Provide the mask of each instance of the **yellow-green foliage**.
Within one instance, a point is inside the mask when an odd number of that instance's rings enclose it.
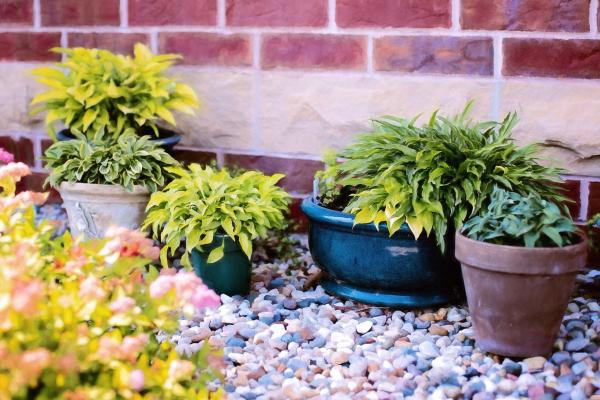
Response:
[[[45,195],[28,192],[14,195],[14,182],[29,172],[24,164],[10,164],[0,168],[0,185],[5,190],[0,197],[0,400],[17,399],[65,399],[74,400],[135,399],[200,399],[221,397],[219,393],[208,393],[205,381],[215,378],[215,372],[207,360],[219,357],[206,346],[189,359],[180,358],[170,342],[158,343],[155,334],[158,330],[172,332],[178,328],[177,315],[182,312],[189,316],[201,307],[218,305],[218,296],[204,286],[193,273],[176,274],[172,269],[159,274],[149,262],[159,254],[152,242],[138,231],[114,230],[106,240],[89,242],[73,241],[68,235],[52,239],[53,228],[45,223],[35,226],[33,205],[45,201]]]
[[[225,234],[238,243],[247,256],[251,257],[253,239],[268,236],[268,229],[281,229],[285,225],[284,212],[288,209],[289,195],[275,184],[285,175],[279,174],[266,176],[256,171],[248,171],[234,177],[225,169],[219,171],[207,166],[203,168],[197,164],[190,164],[189,169],[177,168],[166,168],[177,177],[161,191],[153,193],[147,207],[148,212],[143,229],[151,227],[155,237],[166,243],[161,252],[161,261],[166,265],[168,249],[173,254],[182,240],[186,239],[186,252],[182,259],[182,265],[189,266],[189,252],[195,248],[211,244],[217,234]],[[215,262],[223,257],[224,241],[222,245],[212,250],[208,258],[209,263]]]
[[[134,57],[114,54],[106,50],[78,48],[69,49],[59,48],[52,50],[66,55],[66,59],[55,67],[42,67],[33,70],[37,81],[49,87],[49,90],[34,97],[32,105],[40,104],[31,113],[47,111],[45,122],[51,135],[55,137],[56,123],[65,124],[75,136],[99,139],[107,137],[114,139],[126,132],[138,133],[142,127],[151,129],[158,135],[156,123],[161,120],[175,126],[175,121],[172,110],[192,114],[198,103],[195,93],[189,86],[166,76],[165,72],[179,56],[173,54],[155,55],[143,44],[137,43],[134,49]]]

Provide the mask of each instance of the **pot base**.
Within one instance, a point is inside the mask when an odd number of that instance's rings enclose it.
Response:
[[[433,292],[429,293],[421,291],[418,293],[397,293],[358,287],[345,283],[336,281],[330,278],[323,278],[320,283],[327,292],[336,296],[353,300],[363,303],[395,308],[425,308],[437,305],[448,303],[455,300],[453,296],[441,294],[438,292]]]

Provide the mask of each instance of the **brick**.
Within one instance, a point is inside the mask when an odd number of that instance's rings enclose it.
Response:
[[[27,191],[44,192],[50,193],[46,202],[48,204],[55,204],[62,203],[62,200],[58,191],[53,188],[49,186],[44,185],[45,181],[48,176],[48,173],[39,173],[35,172],[30,175],[23,178],[21,180],[17,185],[17,192]]]
[[[397,28],[408,27],[421,28],[444,27],[451,27],[451,0],[337,0],[336,7],[336,24],[341,27],[393,27]]]
[[[172,154],[175,159],[179,161],[185,165],[192,163],[197,163],[202,165],[206,165],[216,161],[216,153],[207,151],[198,150],[191,148],[186,148],[176,147]]]
[[[326,35],[292,34],[285,34],[281,35],[268,35],[263,39],[262,48],[262,69],[272,69],[277,67],[290,68],[327,69],[351,69],[356,70],[365,68],[365,61],[366,55],[364,38],[356,36]]]
[[[0,0],[0,25],[33,25],[33,0]]]
[[[47,32],[41,33],[19,32],[4,32],[0,34],[0,60],[29,61],[56,61],[60,60],[60,55],[48,51],[53,47],[60,46],[60,33],[51,33]]]
[[[172,25],[197,25],[212,26],[216,25],[216,6],[217,0],[179,0],[175,2],[171,0],[129,0],[128,5],[128,10],[129,24],[133,26]]]
[[[504,40],[504,57],[503,74],[511,76],[532,76],[555,77],[588,78],[600,78],[600,40],[593,40],[529,39],[521,39],[512,38]]]
[[[375,66],[376,70],[428,73],[460,74],[493,75],[493,44],[491,38],[469,38],[430,36],[394,36],[376,39],[374,48]]]
[[[591,182],[589,185],[588,209],[587,219],[597,214],[600,213],[600,182]]]
[[[568,206],[572,219],[578,219],[580,210],[580,195],[581,191],[580,186],[580,181],[576,180],[570,180],[568,179],[559,185],[562,189],[561,193],[573,202],[567,202],[566,205]]]
[[[237,66],[248,66],[252,65],[252,55],[249,36],[242,34],[225,35],[210,33],[174,33],[170,32],[159,34],[159,50],[163,53],[177,53],[183,55],[182,64],[210,65]]]
[[[589,30],[589,0],[497,0],[493,1],[485,0],[461,0],[461,28],[467,29],[509,30],[524,31],[557,31],[580,32]]]
[[[316,172],[324,168],[324,164],[319,161],[278,157],[235,154],[225,154],[225,164],[238,166],[247,169],[252,169],[259,170],[269,175],[277,173],[282,173],[286,175],[280,182],[285,189],[292,192],[301,193],[312,193],[312,183]]]
[[[295,225],[293,227],[296,232],[307,233],[308,229],[309,222],[305,214],[302,212],[300,207],[303,200],[303,198],[293,198],[289,206],[289,218]]]
[[[288,26],[292,27],[305,26],[325,26],[327,23],[327,0],[304,0],[300,1],[278,0],[227,0],[226,17],[226,21],[227,25],[240,26],[268,26],[272,27],[281,26]]]
[[[34,156],[33,143],[31,139],[23,137],[19,139],[15,139],[10,136],[0,136],[0,147],[9,152],[13,154],[15,162],[21,162],[26,164],[30,166],[34,166]]]
[[[76,0],[41,0],[40,8],[41,12],[41,22],[43,26],[90,26],[105,25],[116,26],[120,24],[120,11],[119,0],[86,1]]]
[[[69,47],[99,48],[109,50],[117,53],[128,54],[132,53],[134,45],[139,42],[140,43],[149,44],[149,38],[147,34],[141,33],[103,33],[93,32],[87,33],[73,32],[68,34],[68,41]]]

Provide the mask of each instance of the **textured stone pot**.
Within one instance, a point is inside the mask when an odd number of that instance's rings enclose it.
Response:
[[[314,260],[328,276],[321,283],[328,292],[365,303],[383,305],[391,307],[427,307],[456,300],[461,287],[459,265],[453,259],[451,250],[445,256],[440,253],[434,240],[430,238],[415,239],[406,224],[391,237],[383,223],[378,232],[373,224],[362,224],[353,226],[355,216],[319,206],[312,197],[304,200],[301,207],[309,220],[309,247]]]
[[[145,208],[148,202],[150,194],[146,188],[141,186],[135,186],[133,192],[128,192],[120,186],[110,185],[75,183],[63,182],[60,186],[59,191],[63,200],[63,204],[67,212],[71,233],[75,236],[82,235],[86,238],[99,238],[104,236],[109,227],[116,226],[132,229],[138,229],[142,224],[145,214]]]
[[[583,236],[579,243],[565,247],[537,248],[497,245],[474,240],[456,233],[456,257],[461,263],[469,308],[478,346],[486,351],[510,357],[526,357],[550,354],[571,294],[573,290],[576,274],[585,266],[588,242]]]
[[[251,263],[238,244],[226,235],[216,235],[213,243],[207,246],[203,246],[203,251],[194,249],[191,254],[191,261],[195,272],[209,288],[220,294],[225,294],[230,296],[237,295],[244,295],[249,293],[251,285]],[[218,261],[214,263],[208,264],[207,261],[210,251],[216,247],[221,246],[223,240],[225,240],[224,256]]]

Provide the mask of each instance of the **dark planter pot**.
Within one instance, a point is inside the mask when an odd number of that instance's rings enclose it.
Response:
[[[390,238],[386,227],[382,224],[378,232],[373,224],[353,226],[354,220],[353,215],[325,208],[317,204],[313,198],[306,198],[300,207],[309,220],[309,246],[313,258],[327,276],[321,283],[326,290],[332,294],[366,303],[394,307],[427,307],[455,300],[460,289],[460,268],[451,256],[445,256],[440,253],[433,239],[425,238],[415,240],[407,225],[403,227]]]
[[[251,263],[246,256],[237,243],[227,236],[217,235],[215,239],[211,245],[203,246],[203,252],[194,249],[191,253],[191,257],[192,265],[196,274],[200,277],[205,284],[219,294],[225,294],[230,296],[237,295],[244,295],[250,292],[251,278]],[[221,245],[223,238],[225,241],[224,255],[222,259],[214,263],[208,264],[207,259],[209,254],[212,249]]]
[[[149,130],[141,132],[140,131],[140,135],[147,135],[151,137],[151,141],[155,143],[159,146],[163,148],[168,152],[172,152],[175,145],[179,143],[181,139],[181,135],[180,135],[175,132],[161,127],[159,130],[159,137],[156,137],[153,131]],[[60,141],[72,140],[74,137],[68,129],[64,129],[56,133],[57,140]]]
[[[532,248],[498,245],[473,240],[456,233],[456,257],[461,263],[469,308],[478,346],[485,351],[511,357],[525,357],[547,355],[551,352],[564,313],[574,286],[576,275],[585,266],[587,253],[587,241],[583,236],[579,243],[570,246],[549,248]]]

